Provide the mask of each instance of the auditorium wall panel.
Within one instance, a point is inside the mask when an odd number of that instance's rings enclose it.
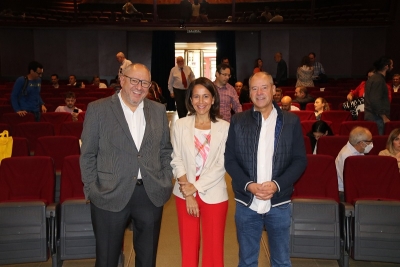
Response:
[[[151,64],[152,42],[152,32],[150,31],[143,32],[129,31],[127,35],[128,45],[128,51],[129,59],[133,62],[137,62],[141,63],[145,65],[151,70]]]
[[[269,30],[267,31],[261,31],[261,57],[263,61],[263,65],[264,69],[268,72],[274,77],[276,76],[277,64],[274,59],[274,53],[281,52],[283,56],[283,60],[287,63],[289,70],[290,68],[290,55],[289,51],[290,47],[290,31],[274,30]]]
[[[245,78],[248,78],[252,73],[254,66],[255,59],[260,56],[260,43],[259,32],[255,31],[256,32],[237,31],[235,36],[236,42],[236,71],[237,79],[241,81]]]
[[[98,31],[98,53],[99,69],[97,74],[101,77],[106,77],[113,80],[118,73],[119,68],[119,64],[116,59],[116,54],[119,52],[123,52],[129,60],[131,55],[128,52],[127,34],[126,31],[118,31],[109,30],[105,31]]]

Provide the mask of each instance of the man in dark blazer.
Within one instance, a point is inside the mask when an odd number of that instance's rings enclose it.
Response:
[[[146,99],[151,82],[151,76],[149,71],[143,64],[132,64],[126,68],[120,76],[121,90],[112,96],[90,103],[86,112],[83,131],[80,163],[85,196],[91,203],[91,214],[93,227],[96,239],[96,267],[110,267],[117,266],[125,229],[128,223],[132,220],[134,241],[134,247],[136,255],[135,267],[148,267],[155,266],[163,206],[169,200],[172,190],[172,169],[170,165],[172,148],[165,108],[162,104]]]

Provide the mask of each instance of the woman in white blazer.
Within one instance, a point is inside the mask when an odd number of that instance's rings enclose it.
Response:
[[[200,77],[192,82],[188,89],[186,97],[186,105],[189,115],[176,121],[173,129],[172,138],[173,149],[171,166],[173,167],[173,173],[177,181],[173,190],[176,200],[182,257],[182,266],[189,267],[198,267],[200,244],[202,239],[202,266],[224,267],[224,234],[228,203],[228,197],[225,180],[224,156],[226,139],[228,134],[229,123],[219,118],[219,111],[220,101],[218,92],[213,83],[208,78]]]

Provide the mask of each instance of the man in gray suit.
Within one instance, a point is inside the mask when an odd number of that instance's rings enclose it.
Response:
[[[80,163],[85,196],[91,203],[91,214],[93,227],[96,239],[96,267],[110,267],[117,266],[125,229],[129,221],[132,220],[135,252],[136,252],[135,267],[150,267],[156,265],[156,257],[163,206],[169,199],[172,191],[172,170],[170,166],[172,149],[165,106],[156,102],[146,99],[151,83],[151,76],[149,71],[143,64],[133,64],[124,69],[120,77],[122,89],[112,96],[90,103],[86,112],[82,140]]]

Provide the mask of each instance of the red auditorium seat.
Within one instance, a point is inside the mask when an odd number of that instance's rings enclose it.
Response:
[[[385,123],[384,132],[385,135],[389,135],[391,132],[392,131],[397,128],[400,128],[400,121],[392,121]]]
[[[15,126],[14,136],[19,137],[24,137],[28,139],[30,151],[30,152],[32,156],[35,152],[37,140],[39,137],[48,136],[53,136],[54,134],[54,129],[52,125],[50,123],[46,122],[29,122],[25,123],[22,123]]]
[[[54,131],[55,135],[59,135],[60,133],[61,123],[62,125],[63,122],[72,121],[72,116],[70,113],[64,112],[45,112],[47,113],[43,113],[41,117],[41,121],[46,122],[48,122],[52,124],[54,128]]]
[[[313,154],[313,152],[311,146],[311,142],[309,137],[305,135],[303,135],[305,148],[306,148],[306,154]]]
[[[54,168],[52,159],[49,157],[14,157],[3,159],[0,168],[0,252],[0,265],[7,264],[41,262],[47,261],[50,251],[55,251],[51,241],[52,235],[55,231],[55,214],[54,195]]]
[[[68,199],[83,199],[85,198],[83,190],[83,184],[82,182],[79,161],[80,155],[71,155],[65,157],[63,161],[64,161],[62,170],[61,181],[60,199],[60,203],[62,203]]]
[[[326,111],[322,112],[321,116],[321,120],[327,121],[331,121],[332,123],[332,130],[335,134],[339,133],[340,129],[340,126],[343,121],[348,121],[352,120],[352,117],[350,112],[349,111],[329,110],[331,111]]]
[[[322,136],[322,137],[318,139],[317,152],[318,155],[329,155],[335,158],[336,158],[342,148],[347,144],[348,140],[348,136]]]
[[[85,115],[85,111],[81,112],[78,114],[78,120],[80,121],[84,121]]]
[[[10,136],[11,136],[11,128],[9,124],[5,123],[0,123],[0,133],[4,131],[5,130],[7,130],[8,131]]]
[[[80,139],[83,128],[83,121],[77,121],[75,122],[64,122],[61,124],[60,135],[63,136],[74,136]]]
[[[13,144],[12,153],[12,157],[29,156],[30,154],[28,139],[27,138],[19,137],[13,137]]]
[[[386,149],[386,145],[388,137],[388,135],[384,135],[380,136],[381,135],[376,135],[372,137],[373,141],[373,147],[369,153],[366,155],[378,155],[380,151]]]
[[[1,115],[1,114],[10,113],[15,113],[15,112],[11,105],[0,105],[0,117]],[[2,122],[3,121],[4,122],[2,119],[3,118],[0,118]]]
[[[292,196],[292,210],[290,234],[290,245],[291,257],[332,259],[340,259],[341,246],[339,222],[340,222],[339,211],[339,201],[338,186],[335,163],[333,157],[324,155],[307,155],[307,168],[295,184]]]
[[[312,111],[301,110],[299,111],[289,111],[297,115],[300,119],[300,121],[311,120],[315,120],[315,113]]]
[[[376,123],[372,121],[343,121],[340,126],[339,135],[342,135],[349,136],[351,130],[357,126],[368,128],[373,136],[378,135],[379,135],[378,129]]]
[[[14,129],[17,124],[29,122],[35,122],[35,118],[33,114],[31,113],[27,113],[25,116],[21,117],[15,112],[11,112],[13,113],[3,113],[1,117],[1,121],[4,123],[6,123],[10,126],[11,130],[12,135],[13,134],[15,133]]]

